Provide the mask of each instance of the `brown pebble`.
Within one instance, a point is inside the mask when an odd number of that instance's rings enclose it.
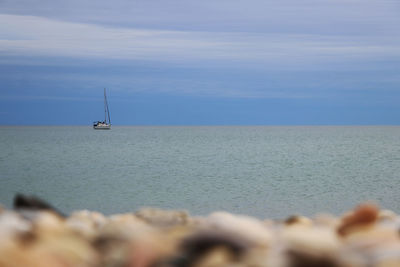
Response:
[[[374,223],[377,219],[378,218],[379,210],[377,206],[373,204],[362,204],[356,208],[352,213],[346,216],[342,219],[342,221],[337,230],[339,235],[343,236],[347,234],[355,227],[359,226],[363,226]]]
[[[287,225],[290,225],[298,222],[299,218],[298,217],[300,216],[294,215],[293,215],[289,217],[283,222]]]
[[[287,226],[297,225],[308,226],[312,226],[312,221],[308,218],[304,216],[294,215],[293,215],[289,217],[283,223]]]
[[[336,267],[340,265],[334,261],[336,260],[328,257],[318,257],[312,256],[294,251],[290,251],[288,252],[289,262],[289,266],[292,267]]]

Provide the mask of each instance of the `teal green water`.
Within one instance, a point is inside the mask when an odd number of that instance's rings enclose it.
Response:
[[[11,206],[13,195],[18,192],[40,196],[67,213],[77,209],[97,210],[108,214],[133,211],[145,206],[188,210],[192,214],[207,214],[216,210],[225,210],[236,213],[242,213],[259,217],[282,218],[295,213],[311,215],[321,211],[339,214],[363,201],[372,200],[384,207],[400,213],[400,127],[260,127],[114,127],[109,131],[96,131],[89,127],[11,127],[1,126],[0,131],[0,202],[7,206]]]

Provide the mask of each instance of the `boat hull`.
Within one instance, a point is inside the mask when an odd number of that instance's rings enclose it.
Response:
[[[111,129],[111,125],[95,125],[94,124],[93,129],[98,130],[109,130]]]

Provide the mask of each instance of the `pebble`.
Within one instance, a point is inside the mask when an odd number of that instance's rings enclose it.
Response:
[[[85,210],[73,212],[69,215],[64,215],[44,202],[30,198],[27,205],[23,200],[15,211],[0,207],[0,267],[26,266],[41,267],[95,267],[100,266],[119,267],[197,267],[238,266],[307,267],[364,267],[377,266],[381,267],[400,266],[400,216],[392,211],[379,209],[376,205],[367,203],[362,204],[340,217],[328,214],[321,214],[311,218],[299,215],[291,216],[282,221],[268,219],[262,220],[253,217],[220,211],[209,215],[192,217],[184,211],[153,209],[142,209],[136,212],[106,216],[98,212]]]

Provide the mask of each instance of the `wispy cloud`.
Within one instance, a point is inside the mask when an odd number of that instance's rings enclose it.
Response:
[[[35,101],[39,100],[60,101],[74,101],[72,102],[80,101],[86,102],[89,101],[101,101],[102,99],[103,98],[83,97],[78,97],[58,96],[40,95],[34,96],[36,95],[0,95],[0,100],[5,101],[11,101],[16,100],[21,101]]]
[[[0,5],[3,14],[27,15],[54,18],[66,21],[106,25],[117,25],[127,27],[136,27],[156,29],[162,29],[208,31],[271,32],[305,33],[317,33],[326,35],[339,34],[349,35],[368,34],[384,34],[388,32],[398,32],[399,15],[400,4],[398,0],[301,0],[282,0],[278,1],[268,0],[205,0],[201,1],[195,0],[151,0],[117,0],[113,1],[105,0],[69,0],[68,2],[60,0],[1,0]]]
[[[108,27],[90,24],[60,21],[34,16],[0,15],[0,55],[7,56],[11,55],[22,56],[53,56],[116,59],[150,60],[165,61],[217,61],[231,64],[235,61],[267,63],[272,65],[299,66],[303,67],[308,64],[314,64],[330,62],[389,57],[400,54],[400,37],[391,36],[376,38],[368,36],[359,36],[351,39],[345,36],[327,36],[299,34],[278,34],[235,32],[200,32],[184,31],[150,30],[131,28]]]

